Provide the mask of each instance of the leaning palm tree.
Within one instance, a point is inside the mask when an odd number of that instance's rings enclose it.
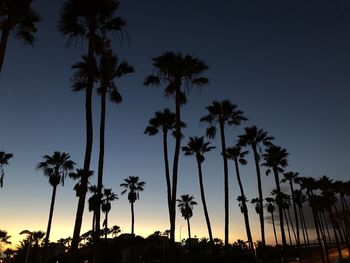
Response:
[[[41,19],[39,15],[34,11],[32,9],[32,0],[2,0],[0,3],[0,28],[1,32],[0,49],[0,73],[1,73],[6,51],[9,36],[11,32],[15,32],[15,37],[21,41],[26,44],[33,45],[34,41],[34,34],[37,30],[36,25]]]
[[[247,119],[243,116],[243,112],[239,110],[236,104],[232,104],[229,100],[224,100],[220,102],[218,101],[213,101],[212,105],[206,107],[208,114],[202,117],[200,121],[209,124],[206,133],[207,137],[211,138],[215,138],[216,132],[216,126],[219,125],[221,144],[221,149],[224,166],[224,198],[225,202],[224,206],[225,210],[225,239],[224,243],[227,248],[229,241],[229,193],[228,174],[228,170],[227,157],[225,153],[226,149],[225,134],[225,126],[237,126]]]
[[[48,245],[50,234],[51,227],[54,208],[57,186],[61,183],[64,187],[64,181],[67,176],[69,171],[74,170],[75,162],[70,159],[70,154],[63,152],[56,151],[51,155],[44,155],[43,160],[37,164],[36,168],[42,171],[49,179],[49,183],[52,187],[52,192],[50,208],[49,216],[46,234],[44,242],[46,248],[47,244]]]
[[[181,195],[181,199],[177,199],[178,204],[178,208],[179,208],[181,213],[183,217],[187,222],[188,230],[188,234],[190,240],[191,238],[191,232],[190,223],[190,219],[193,215],[193,209],[194,205],[197,205],[197,202],[194,201],[194,197],[191,195]]]
[[[294,212],[295,221],[296,231],[296,235],[297,239],[296,241],[298,246],[300,246],[300,240],[299,223],[297,209],[297,205],[295,201],[294,192],[294,184],[293,184],[299,175],[299,173],[295,172],[288,172],[283,174],[284,178],[280,181],[283,183],[289,183],[291,194]]]
[[[275,199],[271,197],[269,197],[265,198],[265,199],[267,203],[267,211],[270,213],[272,221],[273,228],[275,241],[276,243],[276,245],[278,245],[278,241],[276,232],[274,216],[275,206],[274,207]]]
[[[205,159],[204,154],[210,151],[216,147],[210,146],[210,142],[206,142],[204,141],[204,137],[190,137],[188,142],[186,146],[182,147],[182,149],[185,155],[189,156],[191,155],[195,155],[198,170],[201,199],[202,203],[208,231],[210,241],[213,245],[213,239],[211,226],[208,212],[205,197],[203,178],[202,171],[202,163],[203,163]]]
[[[202,76],[202,73],[209,68],[208,67],[205,62],[196,57],[189,55],[184,55],[180,53],[166,52],[152,59],[155,70],[155,74],[147,77],[144,83],[147,86],[151,85],[156,86],[165,85],[165,97],[173,97],[175,100],[175,143],[172,176],[171,212],[170,229],[171,233],[170,238],[173,243],[175,239],[176,202],[177,191],[178,169],[182,134],[181,130],[182,126],[181,110],[181,106],[186,103],[186,91],[193,87],[201,87],[207,85],[209,81],[207,78]]]
[[[126,24],[124,20],[116,15],[119,5],[118,0],[66,0],[63,6],[59,23],[59,28],[62,34],[69,37],[67,44],[69,45],[79,38],[86,40],[88,44],[87,61],[89,74],[84,82],[86,83],[85,109],[86,127],[86,144],[83,168],[84,172],[81,183],[81,193],[79,197],[72,242],[72,250],[76,253],[78,246],[83,215],[86,195],[88,184],[88,176],[90,169],[91,155],[92,151],[93,137],[92,106],[92,92],[96,75],[96,66],[95,55],[99,40],[105,37],[107,33],[117,34],[122,33]]]
[[[174,136],[176,120],[176,114],[172,112],[167,108],[162,111],[155,112],[155,116],[149,120],[149,125],[145,128],[144,134],[148,134],[149,136],[153,136],[159,133],[160,129],[162,131],[163,145],[163,155],[165,167],[165,173],[167,192],[167,197],[169,217],[169,223],[172,219],[171,212],[171,183],[169,167],[168,146],[168,133],[171,131]],[[181,123],[182,127],[186,127],[185,123]]]
[[[133,237],[134,235],[134,205],[135,201],[139,199],[139,192],[143,191],[144,190],[145,182],[141,181],[139,181],[139,177],[129,176],[128,178],[124,179],[124,183],[120,184],[121,188],[122,187],[126,189],[122,191],[122,195],[128,192],[128,198],[129,202],[131,205],[131,233]]]
[[[283,212],[281,191],[280,186],[279,173],[284,171],[284,168],[288,165],[287,156],[289,155],[286,149],[280,147],[278,146],[272,145],[266,149],[262,157],[263,157],[265,162],[261,165],[268,167],[266,173],[267,175],[273,172],[276,186],[276,202],[278,207],[279,213],[280,226],[281,236],[283,248],[283,259],[285,263],[287,260],[287,247],[285,234],[284,227]]]
[[[7,153],[4,151],[0,151],[0,188],[4,187],[3,186],[3,182],[5,173],[4,170],[4,166],[8,165],[9,164],[9,160],[13,157],[13,154],[11,153]]]
[[[108,226],[108,216],[110,209],[111,211],[111,206],[110,202],[118,199],[118,195],[112,192],[112,189],[104,189],[102,203],[102,210],[105,214],[104,226],[105,228],[105,240],[107,239],[108,231],[107,232]]]
[[[250,245],[250,249],[254,249],[249,220],[248,209],[246,203],[246,199],[240,175],[239,166],[239,164],[244,165],[248,164],[245,158],[245,157],[248,153],[248,151],[242,151],[241,147],[237,146],[233,146],[235,147],[227,148],[226,150],[226,154],[227,158],[233,160],[235,167],[235,171],[241,194],[238,198],[241,204],[241,213],[242,211],[244,217],[246,230],[247,238],[248,241]]]
[[[261,129],[259,129],[255,126],[250,127],[246,127],[244,135],[239,135],[238,145],[246,147],[249,146],[252,148],[254,157],[256,172],[257,176],[258,188],[260,210],[261,212],[259,215],[261,231],[261,237],[262,245],[264,248],[266,244],[265,239],[264,215],[263,206],[263,198],[261,178],[260,167],[260,157],[262,150],[261,144],[265,146],[270,146],[273,139],[273,137],[269,136],[267,132]]]

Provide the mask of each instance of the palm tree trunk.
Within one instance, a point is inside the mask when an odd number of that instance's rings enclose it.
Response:
[[[51,227],[53,215],[55,200],[56,195],[57,185],[54,185],[53,188],[51,200],[49,216],[47,228],[45,239],[44,241],[45,247],[48,245],[50,234]]]
[[[167,196],[168,208],[170,225],[171,225],[172,219],[172,211],[171,207],[172,203],[171,194],[171,184],[170,179],[169,164],[168,153],[167,134],[167,130],[163,130],[163,149],[165,168],[165,172],[167,191]]]
[[[286,209],[283,209],[284,217],[286,222],[288,234],[289,240],[289,244],[292,245],[292,241],[291,236],[289,224],[286,212]]]
[[[265,237],[264,217],[263,204],[263,198],[262,189],[261,176],[259,162],[259,156],[256,147],[256,145],[252,145],[253,152],[254,154],[254,158],[257,176],[258,186],[259,199],[260,209],[259,217],[260,221],[261,231],[261,238],[262,246],[264,247],[266,246]]]
[[[2,68],[6,51],[7,43],[10,31],[10,29],[7,25],[6,27],[6,21],[5,24],[3,27],[1,36],[0,45],[0,73],[2,72]]]
[[[327,233],[328,240],[330,245],[332,244],[332,242],[329,230],[329,225],[326,218],[324,210],[321,211],[323,221],[324,223],[324,227]]]
[[[275,224],[274,215],[272,211],[271,215],[273,227],[274,234],[276,245],[278,245],[278,241],[276,231]]]
[[[90,73],[87,80],[86,93],[85,103],[86,125],[86,144],[83,169],[85,174],[81,180],[81,188],[76,215],[71,249],[73,252],[73,260],[77,255],[77,251],[78,247],[81,228],[83,217],[84,208],[88,182],[88,176],[90,169],[91,155],[92,151],[93,137],[93,132],[92,109],[92,94],[94,78]],[[91,29],[89,36],[88,58],[88,62],[91,68],[94,63],[94,36]]]
[[[292,198],[293,207],[294,211],[294,215],[296,228],[296,233],[297,241],[296,239],[297,244],[299,247],[300,249],[300,239],[299,222],[297,210],[297,206],[295,200],[294,193],[294,189],[292,181],[290,181],[290,185]]]
[[[173,165],[172,192],[171,200],[172,204],[171,209],[171,215],[172,219],[170,223],[171,223],[171,229],[170,238],[173,244],[175,241],[175,233],[176,211],[176,204],[177,186],[178,172],[179,158],[181,142],[181,101],[180,94],[181,82],[178,83],[174,85],[177,85],[176,90],[176,110],[175,115],[176,119],[175,144],[175,148]]]
[[[225,154],[226,148],[225,138],[224,129],[224,124],[222,121],[218,124],[220,125],[221,145],[222,151],[222,155],[224,166],[224,199],[225,205],[224,203],[225,213],[225,219],[224,242],[226,248],[229,244],[229,197],[228,176],[228,168],[227,159]]]
[[[187,219],[188,231],[189,241],[191,244],[191,236],[190,221],[188,217]]]
[[[108,232],[107,234],[108,230],[108,211],[106,211],[105,216],[105,240],[106,242],[107,238]]]
[[[95,244],[97,244],[100,236],[99,235],[100,230],[101,206],[102,192],[103,178],[104,156],[105,133],[105,129],[106,109],[106,89],[103,89],[101,96],[100,120],[100,134],[99,149],[98,170],[97,190],[98,198],[98,209],[96,209],[96,217],[95,221],[96,227],[95,225],[96,233],[97,233],[94,237]]]
[[[132,201],[131,206],[131,233],[133,237],[134,235],[134,204]]]
[[[297,235],[296,234],[292,220],[289,209],[287,209],[287,213],[288,217],[291,227],[294,238],[297,245],[298,246],[299,246],[298,243]]]
[[[307,228],[304,215],[302,208],[302,207],[299,208],[299,212],[301,219],[301,223],[303,227],[304,232],[303,232],[304,234],[302,235],[305,235],[304,239],[305,245],[306,243],[309,247],[310,246],[310,242]],[[305,238],[306,236],[306,240],[305,242]]]
[[[334,235],[336,243],[337,251],[339,259],[342,259],[343,258],[340,244],[338,236],[335,225],[333,214],[330,208],[328,212],[329,214],[329,215],[333,228]]]
[[[201,163],[199,159],[197,157],[197,163],[199,178],[200,190],[202,203],[205,217],[208,230],[209,240],[210,238],[210,243],[213,244],[213,239],[211,226],[208,212],[205,197],[204,188],[202,172]]]
[[[250,245],[250,249],[254,250],[254,247],[252,239],[251,231],[250,227],[249,220],[248,210],[246,205],[244,189],[241,181],[239,169],[238,162],[237,160],[234,160],[236,173],[237,179],[239,186],[242,198],[243,213],[244,217],[246,230],[247,238],[248,241]]]
[[[327,242],[325,234],[324,227],[321,220],[321,217],[317,211],[316,215],[316,219],[318,222],[319,227],[320,229],[321,235],[323,242],[324,249],[325,253],[326,262],[329,263],[328,249]]]
[[[285,233],[284,228],[283,211],[282,207],[281,200],[277,202],[278,209],[279,211],[280,227],[281,235],[283,250],[283,262],[287,262],[287,258],[288,256],[287,251],[287,247]],[[277,169],[277,167],[273,167],[273,169],[275,181],[277,191],[277,195],[280,195],[281,193],[279,181],[279,177]]]

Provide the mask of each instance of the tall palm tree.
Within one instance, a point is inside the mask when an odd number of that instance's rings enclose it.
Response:
[[[4,171],[4,167],[9,164],[9,160],[13,157],[13,154],[11,153],[7,153],[4,151],[0,151],[0,188],[4,187],[3,186],[3,182],[5,173]]]
[[[105,225],[105,239],[107,239],[108,231],[107,232],[108,226],[108,214],[111,209],[111,205],[110,202],[118,199],[118,195],[112,192],[112,189],[104,189],[103,195],[104,197],[102,200],[102,210],[105,214],[104,227]]]
[[[224,206],[225,210],[225,239],[224,243],[227,248],[229,241],[229,193],[228,174],[228,170],[227,157],[225,153],[226,149],[225,134],[225,126],[237,126],[247,119],[243,116],[243,112],[239,110],[236,104],[232,104],[229,100],[224,100],[220,102],[218,101],[213,101],[212,105],[206,107],[208,114],[202,117],[200,121],[209,124],[206,133],[207,137],[211,138],[215,138],[216,132],[216,126],[218,125],[219,127],[221,143],[221,149],[224,166],[224,196],[225,202]]]
[[[170,238],[173,243],[175,239],[176,202],[177,191],[178,169],[182,135],[181,128],[182,121],[181,114],[181,106],[186,103],[186,91],[193,87],[201,87],[206,85],[210,82],[207,78],[202,76],[203,72],[209,68],[206,63],[198,58],[190,55],[184,55],[180,53],[166,52],[152,59],[155,70],[155,74],[148,76],[143,83],[147,86],[151,85],[156,86],[165,85],[165,97],[173,97],[175,100],[175,143],[172,176],[171,212],[170,229],[171,233]]]
[[[0,4],[0,28],[1,32],[0,49],[0,73],[1,73],[6,51],[9,36],[11,32],[15,32],[16,38],[20,40],[26,44],[33,45],[34,41],[34,34],[37,30],[36,25],[41,19],[39,15],[31,8],[32,0],[2,0]]]
[[[44,242],[45,246],[47,246],[49,241],[51,227],[54,208],[57,187],[60,183],[64,186],[64,181],[67,176],[68,172],[74,169],[75,162],[70,159],[71,158],[69,154],[64,152],[55,151],[52,155],[44,155],[43,160],[37,164],[36,168],[40,170],[49,178],[49,182],[53,189],[52,192],[50,208],[49,216],[46,234]]]
[[[128,198],[129,202],[131,205],[131,233],[133,237],[134,235],[134,205],[135,201],[139,199],[139,192],[143,191],[144,190],[145,182],[141,181],[139,181],[139,177],[135,176],[129,176],[128,178],[124,179],[124,183],[120,184],[121,188],[122,187],[126,189],[122,191],[122,195],[128,192]]]
[[[262,150],[261,145],[268,146],[272,144],[273,137],[269,136],[267,132],[261,129],[259,129],[255,126],[245,128],[245,133],[239,136],[238,145],[246,147],[249,146],[252,148],[254,157],[256,172],[257,176],[258,188],[260,210],[261,212],[259,215],[261,231],[261,237],[262,245],[264,248],[266,244],[265,239],[264,215],[263,206],[263,202],[262,185],[261,181],[260,162],[260,157]]]
[[[242,151],[241,147],[240,147],[236,145],[236,146],[229,148],[226,149],[226,154],[227,158],[233,160],[234,162],[236,175],[240,190],[241,193],[238,199],[241,203],[241,212],[243,213],[244,217],[247,236],[248,241],[250,245],[250,248],[253,249],[253,243],[250,226],[249,221],[248,209],[246,203],[246,199],[240,175],[239,166],[239,164],[244,165],[248,164],[245,158],[245,157],[248,153],[248,151]]]
[[[271,197],[269,197],[265,198],[265,199],[267,203],[267,210],[271,215],[272,222],[274,234],[276,245],[278,245],[278,241],[276,232],[274,216],[275,206],[274,207],[275,199]]]
[[[189,156],[191,155],[195,155],[198,170],[201,199],[202,203],[208,231],[210,241],[213,245],[213,239],[211,226],[208,212],[205,197],[203,178],[202,171],[202,163],[203,163],[205,159],[204,154],[210,151],[216,147],[210,146],[210,142],[206,142],[204,141],[204,137],[190,137],[188,142],[186,146],[182,147],[182,149],[185,155]]]
[[[148,134],[149,136],[153,136],[159,133],[160,129],[162,131],[163,145],[163,154],[165,166],[165,173],[167,192],[167,197],[169,217],[169,223],[172,219],[171,213],[172,215],[171,208],[172,200],[171,196],[172,192],[169,166],[168,147],[168,133],[171,131],[174,135],[176,120],[176,114],[170,111],[171,110],[167,108],[162,111],[155,112],[155,116],[149,120],[149,125],[145,128],[144,134]],[[185,123],[182,123],[182,127],[186,127]]]
[[[297,210],[297,206],[295,201],[294,192],[294,186],[293,184],[299,175],[299,173],[295,172],[288,172],[283,174],[284,178],[280,181],[283,183],[289,183],[291,194],[294,212],[295,223],[296,227],[296,235],[297,239],[296,241],[298,246],[300,246],[300,240],[299,223]]]
[[[284,228],[283,211],[282,193],[280,187],[279,173],[284,171],[284,168],[288,165],[287,156],[289,155],[286,149],[280,147],[278,146],[272,145],[264,151],[266,152],[262,156],[266,162],[261,165],[268,167],[266,173],[267,175],[273,172],[276,186],[276,202],[278,207],[279,213],[280,226],[281,236],[283,248],[283,259],[285,263],[287,260],[287,247],[285,233]]]
[[[88,178],[90,167],[93,139],[92,104],[92,92],[96,75],[96,67],[95,54],[97,49],[98,41],[105,37],[107,33],[118,34],[123,33],[126,22],[121,18],[115,15],[120,5],[117,0],[102,0],[98,1],[92,0],[66,0],[63,6],[59,22],[59,28],[62,34],[68,36],[68,45],[72,43],[79,38],[87,40],[88,46],[87,59],[89,73],[86,80],[85,112],[86,124],[86,144],[83,168],[84,172],[81,183],[81,193],[79,197],[72,242],[73,256],[78,247],[79,240],[88,183]]]
[[[189,239],[191,239],[191,232],[190,223],[190,219],[193,215],[193,209],[194,205],[197,205],[197,202],[194,201],[194,197],[191,195],[181,195],[181,199],[177,199],[178,204],[178,208],[179,208],[183,218],[187,221]]]

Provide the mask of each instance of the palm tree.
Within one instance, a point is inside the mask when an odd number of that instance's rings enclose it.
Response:
[[[0,27],[1,31],[0,50],[0,73],[1,73],[7,46],[9,35],[14,30],[16,38],[20,40],[26,44],[33,45],[34,41],[34,37],[33,35],[37,30],[36,25],[41,19],[39,15],[31,9],[32,0],[2,0],[0,4]]]
[[[305,220],[305,218],[303,210],[303,203],[307,202],[306,201],[306,198],[302,191],[297,189],[298,190],[294,190],[293,194],[295,203],[298,207],[300,222],[301,227],[303,235],[304,244],[309,246],[310,244],[308,232]],[[295,183],[297,183],[298,185],[299,180],[299,176],[297,179],[296,177]]]
[[[182,149],[185,155],[189,156],[191,155],[195,155],[197,163],[198,172],[201,197],[204,213],[207,225],[210,242],[213,244],[213,239],[211,226],[208,212],[205,197],[203,178],[202,171],[202,163],[203,163],[205,159],[204,154],[210,151],[216,147],[210,146],[210,142],[206,142],[204,141],[204,137],[190,137],[188,142],[186,146],[182,147]]]
[[[274,212],[275,208],[274,203],[275,203],[275,199],[271,197],[269,197],[265,198],[265,199],[267,203],[267,210],[271,215],[272,222],[274,234],[276,245],[278,245],[278,241],[276,231],[274,217]]]
[[[91,193],[92,193],[88,200],[88,208],[89,212],[93,212],[92,228],[91,229],[93,238],[95,236],[96,228],[95,230],[96,223],[95,225],[96,217],[96,212],[99,208],[100,210],[100,200],[98,196],[98,189],[96,185],[92,185],[88,188],[90,192]],[[98,234],[97,234],[98,236],[100,235]]]
[[[243,116],[243,112],[238,109],[236,104],[232,104],[229,100],[224,100],[220,102],[218,101],[213,101],[212,105],[206,107],[208,115],[201,117],[200,121],[209,124],[206,133],[207,137],[211,138],[215,138],[216,132],[216,125],[219,126],[221,142],[221,147],[222,155],[224,166],[224,180],[225,218],[225,239],[224,243],[227,248],[229,241],[229,193],[228,174],[228,170],[227,157],[225,153],[226,149],[225,134],[225,125],[231,126],[235,125],[236,126],[240,125],[242,121],[248,120]]]
[[[155,112],[155,116],[149,120],[149,125],[145,128],[144,134],[148,134],[149,136],[153,136],[159,133],[160,130],[162,130],[163,144],[163,153],[165,166],[165,173],[167,192],[167,197],[169,217],[169,223],[172,219],[171,212],[171,184],[169,167],[168,148],[168,139],[167,141],[168,132],[172,131],[173,135],[174,135],[176,120],[176,114],[172,112],[167,108],[162,111]],[[182,123],[182,127],[186,127],[185,123]]]
[[[284,178],[280,181],[283,183],[289,183],[291,194],[294,212],[295,221],[296,227],[296,235],[297,239],[296,241],[298,246],[300,247],[300,240],[299,223],[297,210],[297,206],[295,201],[294,192],[294,186],[293,184],[299,175],[299,173],[295,172],[288,172],[283,174]]]
[[[79,180],[78,181],[73,188],[76,193],[76,195],[79,199],[81,195],[85,193],[84,192],[83,188],[82,183],[84,179],[85,176],[86,178],[85,171],[82,169],[76,169],[76,172],[70,172],[68,175],[71,179],[75,180]],[[94,173],[93,171],[89,171],[88,175],[88,179],[89,178],[94,175]],[[72,241],[73,243],[73,238]],[[89,181],[88,182],[89,184]]]
[[[128,192],[128,198],[129,202],[131,205],[131,233],[133,237],[134,235],[134,205],[135,201],[139,199],[139,192],[143,191],[144,190],[145,182],[141,181],[139,181],[139,177],[129,176],[128,178],[124,179],[124,183],[120,184],[121,188],[122,187],[126,189],[122,191],[122,195]]]
[[[7,231],[3,230],[0,230],[0,246],[1,250],[3,248],[2,245],[5,244],[10,244],[12,243],[8,240],[12,237],[10,236],[9,236]]]
[[[184,55],[180,53],[166,52],[152,59],[155,70],[155,74],[147,77],[143,83],[147,86],[151,85],[156,86],[165,85],[165,97],[173,97],[175,100],[175,143],[172,176],[171,212],[170,228],[171,232],[170,238],[173,243],[175,239],[176,200],[177,192],[178,168],[182,134],[181,130],[182,126],[181,115],[181,106],[186,103],[186,91],[193,87],[201,87],[206,85],[210,82],[207,78],[202,76],[202,73],[209,68],[208,67],[205,62],[196,57],[189,55]]]
[[[261,165],[268,167],[266,173],[267,175],[273,172],[276,186],[276,201],[279,211],[280,227],[283,249],[283,259],[285,263],[287,260],[287,250],[286,252],[287,247],[285,234],[284,230],[284,226],[282,202],[282,198],[281,194],[282,194],[280,187],[279,173],[284,171],[284,168],[288,165],[287,156],[289,155],[286,149],[280,147],[278,146],[272,145],[266,149],[262,157],[263,157],[266,162]]]
[[[256,125],[251,127],[246,127],[244,135],[239,135],[238,145],[246,147],[249,146],[252,148],[254,157],[256,172],[257,176],[258,188],[260,210],[261,212],[259,215],[261,230],[261,235],[262,247],[265,247],[266,244],[265,239],[264,216],[263,205],[263,199],[262,188],[260,168],[260,155],[262,151],[261,144],[265,146],[270,146],[273,139],[273,137],[269,136],[267,132],[261,129],[258,129]]]
[[[121,233],[121,228],[119,226],[115,225],[111,228],[110,229],[110,230],[108,234],[111,234],[113,238],[114,237],[117,237],[118,234]]]
[[[105,214],[104,227],[105,225],[105,239],[107,239],[107,238],[108,230],[107,232],[108,226],[108,214],[111,209],[111,205],[110,202],[118,199],[118,195],[112,192],[112,189],[104,189],[104,194],[103,192],[104,197],[102,200],[102,210]]]
[[[181,199],[177,199],[178,204],[178,208],[179,208],[183,218],[187,221],[189,239],[191,239],[190,219],[193,215],[193,209],[194,205],[197,205],[197,202],[194,201],[194,197],[191,195],[181,195]]]
[[[64,152],[55,151],[52,155],[44,155],[43,160],[37,164],[36,169],[40,170],[49,178],[49,182],[52,187],[52,192],[50,208],[49,216],[46,234],[44,242],[46,248],[47,247],[49,240],[51,227],[54,208],[57,186],[61,183],[64,187],[64,181],[67,176],[68,172],[74,169],[75,162],[70,159],[71,158],[69,154]]]
[[[86,144],[83,168],[84,172],[81,183],[81,193],[79,197],[72,242],[72,250],[76,251],[78,246],[83,215],[89,175],[91,158],[93,138],[92,105],[92,92],[96,75],[96,70],[95,53],[97,49],[98,41],[105,37],[107,33],[111,32],[113,34],[123,33],[126,22],[115,14],[119,7],[119,2],[116,0],[102,0],[98,1],[92,0],[66,0],[63,6],[59,23],[59,28],[62,34],[69,37],[67,44],[69,45],[79,38],[87,40],[88,46],[87,59],[88,69],[89,73],[86,80],[85,112],[86,124]]]
[[[239,168],[239,164],[244,165],[248,164],[245,158],[245,157],[248,153],[248,151],[242,151],[241,147],[240,147],[236,145],[236,146],[229,148],[226,149],[226,154],[227,158],[233,160],[234,162],[236,175],[240,190],[241,193],[237,200],[240,201],[241,205],[241,212],[243,213],[244,217],[247,236],[248,241],[250,245],[250,249],[254,249],[253,242],[250,228],[248,210],[246,203],[246,199],[243,186],[241,181]]]
[[[4,187],[3,186],[4,174],[5,176],[4,170],[4,166],[8,165],[9,164],[9,160],[13,157],[13,154],[11,153],[7,153],[4,151],[0,151],[0,188]]]

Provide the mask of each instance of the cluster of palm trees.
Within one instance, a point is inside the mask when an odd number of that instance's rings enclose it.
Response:
[[[170,232],[170,239],[174,244],[176,224],[176,202],[182,215],[188,221],[188,230],[190,238],[190,222],[193,206],[197,204],[192,195],[186,194],[178,198],[177,188],[181,149],[185,155],[195,157],[198,173],[201,200],[208,231],[210,243],[214,243],[208,208],[206,202],[202,164],[205,160],[204,155],[215,148],[210,141],[216,137],[217,131],[220,135],[220,149],[223,162],[224,206],[224,245],[229,246],[229,211],[230,207],[229,166],[228,161],[232,160],[240,191],[237,199],[245,222],[248,245],[252,251],[254,247],[249,221],[249,211],[240,173],[240,166],[248,164],[245,158],[250,149],[253,155],[256,172],[258,197],[251,200],[255,205],[255,210],[259,215],[262,247],[266,247],[265,232],[264,200],[267,202],[267,212],[271,214],[276,244],[278,240],[275,228],[274,210],[277,205],[281,239],[283,250],[283,261],[287,261],[288,253],[285,226],[292,229],[296,244],[299,248],[301,244],[300,232],[304,238],[304,243],[310,244],[308,230],[303,213],[303,202],[308,201],[312,211],[314,221],[323,260],[327,260],[327,246],[332,235],[337,245],[339,257],[341,257],[341,244],[346,244],[349,250],[349,210],[346,198],[349,193],[349,183],[335,182],[323,176],[320,180],[299,177],[297,173],[285,171],[288,164],[288,153],[286,149],[273,144],[273,138],[265,131],[255,126],[247,127],[229,147],[225,135],[227,126],[237,127],[247,119],[237,105],[227,100],[217,101],[206,107],[206,113],[199,121],[208,125],[204,136],[191,136],[186,146],[181,145],[185,136],[183,132],[186,125],[183,121],[182,107],[187,103],[187,97],[191,88],[207,86],[210,81],[203,75],[208,68],[207,64],[199,58],[186,54],[171,52],[165,52],[152,59],[153,73],[145,78],[144,86],[164,86],[164,96],[175,100],[175,113],[168,108],[156,112],[143,133],[150,135],[162,134],[164,164]],[[111,189],[103,187],[103,177],[107,95],[111,102],[119,104],[122,100],[117,81],[122,77],[135,71],[127,61],[120,61],[112,47],[111,36],[115,36],[122,40],[126,37],[126,21],[117,15],[119,4],[118,0],[65,0],[60,14],[59,31],[68,38],[67,47],[79,40],[86,43],[87,49],[82,56],[82,60],[71,66],[74,70],[72,87],[74,91],[85,91],[86,146],[82,168],[74,170],[76,165],[65,152],[54,152],[52,156],[46,154],[37,166],[48,177],[52,192],[48,224],[44,242],[46,247],[49,240],[57,187],[64,182],[67,176],[78,181],[74,188],[78,201],[71,247],[72,255],[77,252],[87,192],[93,193],[88,200],[89,211],[93,212],[92,232],[94,244],[99,244],[101,229],[101,211],[105,217],[103,225],[106,239],[108,226],[108,215],[111,209],[111,202],[119,198]],[[9,34],[13,32],[26,43],[33,44],[37,24],[41,18],[31,7],[32,0],[5,0],[0,3],[1,19],[0,28],[2,32],[0,44],[0,73],[2,68]],[[90,170],[93,140],[92,96],[95,88],[100,97],[99,153],[96,185],[90,184],[89,179],[94,173]],[[137,177],[129,176],[120,186],[124,188],[122,194],[127,193],[131,208],[131,234],[134,235],[134,204],[146,184]],[[271,197],[263,197],[261,166],[265,167],[267,175],[271,173],[274,177],[276,189]],[[8,164],[13,154],[0,151],[0,186],[3,187],[4,166]],[[169,133],[175,138],[172,160],[169,153],[168,140]],[[290,184],[290,196],[282,192],[280,182]],[[290,216],[289,209],[292,203],[294,219]],[[288,231],[289,243],[293,243],[290,232]],[[333,230],[333,235],[328,231],[329,224]],[[299,185],[301,189],[295,189],[295,184]]]

